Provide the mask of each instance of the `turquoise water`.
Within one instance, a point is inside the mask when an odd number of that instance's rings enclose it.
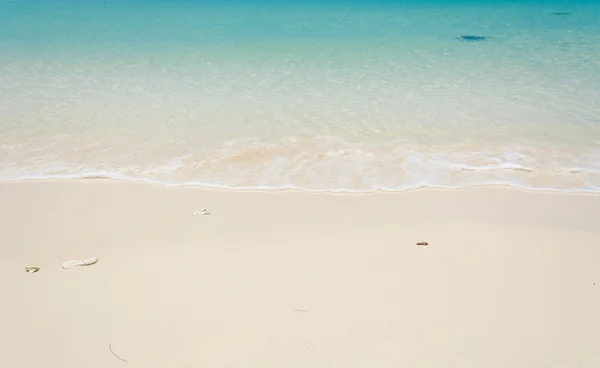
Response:
[[[325,191],[404,190],[424,186],[447,187],[499,184],[528,188],[573,191],[600,191],[600,2],[468,1],[218,1],[0,1],[0,180],[103,177],[177,185],[272,189],[292,188]],[[467,34],[488,37],[484,41],[466,42],[456,38]]]

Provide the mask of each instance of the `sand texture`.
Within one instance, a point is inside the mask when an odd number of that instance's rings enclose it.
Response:
[[[171,189],[147,185],[88,180],[74,182],[17,182],[0,184],[0,282],[2,294],[0,341],[2,366],[24,368],[163,367],[309,367],[580,368],[600,368],[600,196],[538,193],[499,188],[356,195],[238,192],[185,188]],[[91,256],[101,260],[92,266],[63,270],[61,264],[68,260],[85,260]],[[24,272],[24,264],[41,268],[35,273]],[[210,216],[194,215],[205,209]]]

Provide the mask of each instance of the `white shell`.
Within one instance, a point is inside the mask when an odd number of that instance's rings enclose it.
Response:
[[[26,264],[25,267],[25,271],[28,273],[34,273],[39,271],[40,267],[33,265]]]
[[[205,208],[198,211],[196,211],[192,214],[195,216],[200,215],[208,215],[211,213]]]
[[[66,269],[78,266],[87,266],[95,264],[98,261],[96,257],[91,257],[91,258],[83,260],[70,260],[62,263],[62,269]]]

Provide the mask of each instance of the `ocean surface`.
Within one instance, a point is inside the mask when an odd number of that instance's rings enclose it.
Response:
[[[544,190],[600,192],[600,1],[328,1],[58,0],[0,0],[0,180],[108,177],[170,185],[191,185],[228,188],[280,189],[291,188],[315,191],[343,191],[404,190],[422,187],[459,187],[483,185],[505,185]],[[460,36],[478,36],[486,39],[466,40]]]

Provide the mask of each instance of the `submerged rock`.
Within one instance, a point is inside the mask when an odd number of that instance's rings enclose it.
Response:
[[[489,37],[480,36],[470,35],[464,35],[462,36],[456,37],[458,40],[463,41],[473,42],[478,41],[484,41],[489,39]]]

